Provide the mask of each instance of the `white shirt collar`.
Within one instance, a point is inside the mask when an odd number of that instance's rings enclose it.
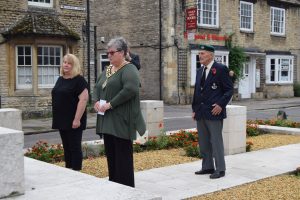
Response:
[[[209,70],[210,70],[214,62],[214,60],[213,60],[206,66],[209,72]]]

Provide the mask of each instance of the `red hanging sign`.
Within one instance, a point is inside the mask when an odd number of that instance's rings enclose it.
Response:
[[[197,28],[197,8],[188,8],[190,9],[186,9],[186,30],[198,29]]]

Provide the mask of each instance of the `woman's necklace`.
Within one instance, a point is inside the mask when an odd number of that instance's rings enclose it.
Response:
[[[113,65],[110,64],[107,68],[106,71],[106,79],[102,85],[102,89],[104,89],[106,87],[108,79],[123,67],[130,62],[124,61],[121,65],[117,70],[113,70],[112,67],[113,69]]]

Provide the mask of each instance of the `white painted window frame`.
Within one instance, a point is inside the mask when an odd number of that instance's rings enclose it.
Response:
[[[30,45],[17,45],[15,49],[15,56],[16,54],[15,58],[16,62],[15,60],[16,66],[16,89],[31,89],[33,86],[33,76],[32,71],[33,73],[33,69],[32,52],[33,54],[32,46]],[[18,62],[18,47],[30,47],[31,53],[30,52],[31,60],[31,66],[25,65],[25,62],[24,65],[21,66],[24,66],[31,67],[31,83],[29,84],[19,84],[19,66],[20,66]]]
[[[51,84],[47,84],[39,83],[39,74],[41,67],[47,66],[45,67],[47,67],[51,66],[50,62],[48,65],[39,65],[37,61],[37,63],[38,79],[38,87],[41,88],[53,88],[60,74],[59,73],[60,68],[62,63],[63,57],[63,47],[58,45],[39,45],[35,48],[37,48],[37,53],[38,51],[38,47],[46,47],[59,48],[60,50],[60,61],[59,65],[55,65],[52,67],[58,68],[58,74],[57,74],[55,79],[54,77],[54,82]],[[37,57],[39,56],[38,54]],[[38,61],[38,58],[37,59]]]
[[[109,60],[106,53],[101,53],[100,56],[100,69],[99,69],[101,73],[102,71],[102,69],[106,66],[102,66],[103,62],[111,62]],[[106,56],[107,58],[103,58],[103,56]]]
[[[203,19],[203,14],[204,16],[203,9],[202,11],[199,7],[200,4],[202,9],[203,7],[203,0],[197,0],[197,25],[203,27],[207,27],[218,28],[219,26],[219,0],[210,0],[212,4],[217,9],[208,11],[212,13],[214,12],[216,13],[215,20],[216,20],[216,24],[204,24]],[[212,19],[212,23],[214,20],[214,16]]]
[[[50,0],[50,3],[40,2],[36,2],[28,1],[28,5],[33,6],[43,7],[52,8],[53,6],[53,0]]]
[[[285,35],[285,28],[286,14],[285,9],[274,7],[270,7],[270,22],[271,28],[270,26],[271,30],[270,30],[271,35],[276,35],[281,36]],[[282,15],[280,15],[280,18],[283,17],[283,20],[278,23],[280,23],[280,27],[282,30],[283,31],[275,32],[274,28],[275,30],[274,23],[274,13],[275,11],[279,11]]]
[[[190,85],[193,86],[195,85],[196,77],[196,65],[197,57],[196,57],[199,53],[200,50],[192,50],[191,53],[191,64],[190,73],[191,80]],[[222,62],[220,62],[228,67],[229,59],[229,51],[215,51],[215,57],[218,56],[220,56],[222,58]]]
[[[266,83],[269,84],[289,84],[293,83],[293,70],[294,66],[293,61],[294,63],[294,56],[273,55],[267,55],[266,58]],[[283,59],[289,59],[288,79],[287,81],[281,80],[281,64]],[[275,74],[274,81],[271,81],[271,60],[274,59],[275,61]],[[281,60],[280,62],[279,64],[279,60]]]
[[[240,12],[239,10],[240,14],[240,30],[243,31],[249,32],[253,32],[253,3],[246,2],[244,1],[240,1]],[[241,12],[242,5],[246,5],[251,6],[251,16],[242,16],[242,10]],[[250,22],[250,28],[246,28],[242,27],[242,17],[251,17]]]

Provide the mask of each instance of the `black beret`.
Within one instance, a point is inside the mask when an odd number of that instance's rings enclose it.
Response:
[[[213,46],[209,45],[200,44],[199,47],[200,50],[204,50],[212,52],[216,51],[215,50]]]

